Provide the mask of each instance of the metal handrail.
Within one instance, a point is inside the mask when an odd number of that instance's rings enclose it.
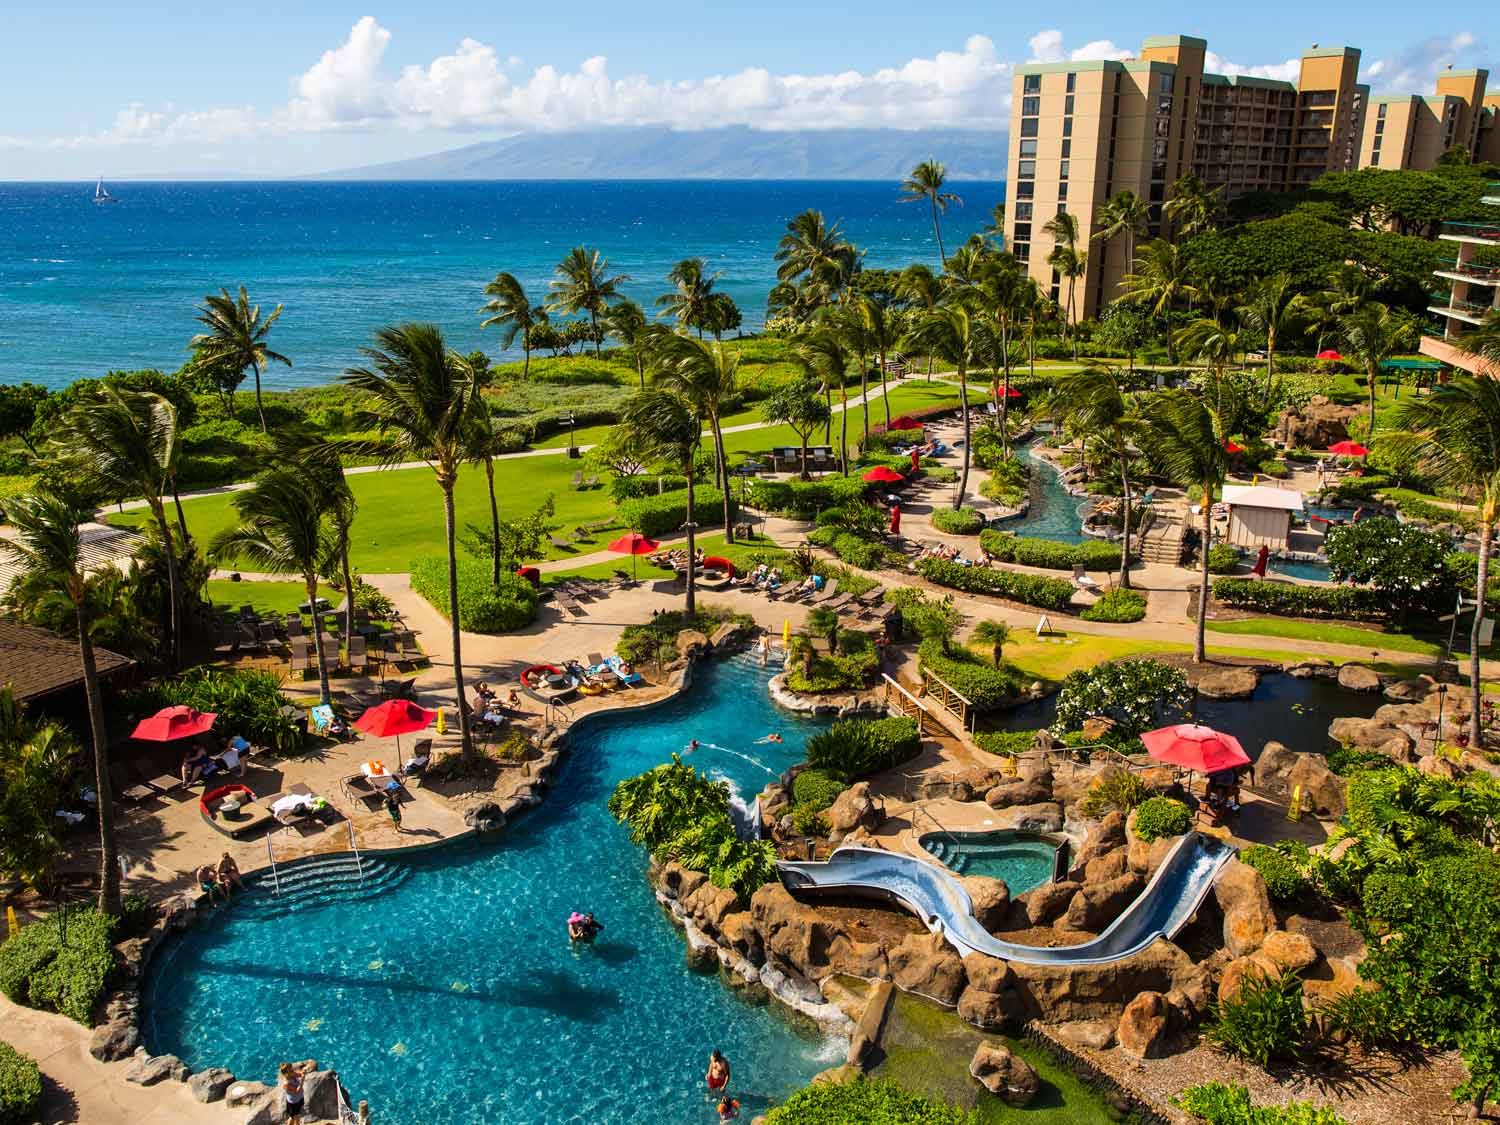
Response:
[[[266,840],[266,847],[269,861],[273,875],[273,893],[278,896],[280,892],[279,883],[279,875],[274,855],[273,843],[274,831],[267,833]]]
[[[352,820],[346,820],[346,825],[348,832],[350,846],[355,858],[357,870],[361,885],[363,884],[363,880],[362,859],[355,839],[355,835]]]

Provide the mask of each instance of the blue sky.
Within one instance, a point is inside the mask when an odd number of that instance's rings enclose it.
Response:
[[[1310,44],[1350,43],[1364,50],[1364,74],[1378,92],[1427,92],[1441,66],[1491,66],[1484,6],[1415,9],[1386,0],[1218,5],[1201,3],[1014,5],[955,0],[945,3],[734,0],[475,4],[438,0],[392,5],[270,1],[243,6],[148,0],[145,4],[14,0],[0,16],[0,179],[82,178],[149,173],[294,174],[408,156],[521,131],[651,123],[687,128],[738,122],[776,129],[828,126],[1004,126],[1011,66],[1030,60],[1117,56],[1134,50],[1145,35],[1178,32],[1205,36],[1220,68],[1278,75]]]

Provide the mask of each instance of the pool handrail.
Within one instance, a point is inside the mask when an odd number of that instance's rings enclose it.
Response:
[[[993,936],[974,917],[972,901],[960,881],[950,871],[902,853],[867,847],[840,847],[826,862],[778,862],[778,870],[787,889],[794,892],[852,891],[893,900],[918,916],[930,931],[940,933],[962,956],[975,953],[1031,964],[1101,964],[1123,959],[1144,949],[1159,937],[1171,940],[1192,917],[1211,889],[1220,869],[1237,853],[1230,845],[1191,831],[1171,849],[1140,895],[1096,938],[1076,946],[1038,947],[1004,941]],[[1164,918],[1156,908],[1163,903],[1169,908]]]

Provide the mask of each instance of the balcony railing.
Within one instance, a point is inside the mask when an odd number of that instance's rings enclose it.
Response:
[[[1444,236],[1470,238],[1500,243],[1500,223],[1447,222],[1442,225],[1440,234]]]
[[[1446,294],[1434,292],[1429,295],[1439,308],[1463,312],[1468,314],[1481,316],[1493,310],[1494,306],[1484,303],[1459,299],[1452,299]]]

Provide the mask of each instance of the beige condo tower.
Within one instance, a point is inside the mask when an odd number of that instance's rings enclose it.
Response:
[[[1433,168],[1444,153],[1455,147],[1464,149],[1474,159],[1495,159],[1500,137],[1495,128],[1496,106],[1500,99],[1486,96],[1488,73],[1485,69],[1454,70],[1450,68],[1437,77],[1435,96],[1406,95],[1378,97],[1371,102],[1360,147],[1360,167],[1427,170]]]

